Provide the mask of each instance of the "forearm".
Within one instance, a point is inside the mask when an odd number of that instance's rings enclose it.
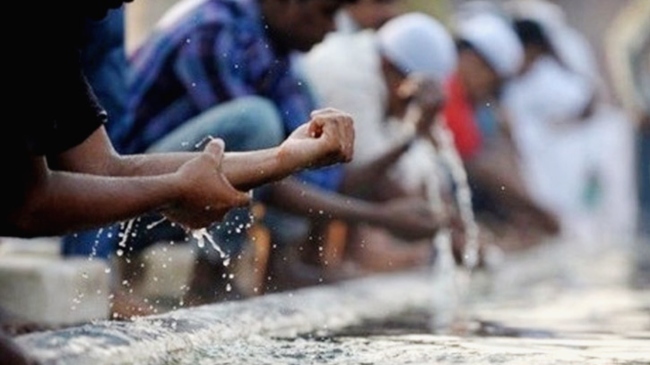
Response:
[[[231,152],[227,153],[222,163],[222,170],[225,175],[233,186],[243,191],[249,190],[264,184],[280,180],[305,167],[296,162],[291,160],[288,156],[283,155],[279,146],[275,148],[245,152]]]
[[[317,220],[326,219],[337,219],[352,223],[382,224],[382,216],[376,204],[336,193],[324,191],[315,187],[303,183],[293,178],[289,178],[273,185],[271,191],[271,203],[281,208],[291,212]]]
[[[344,178],[341,185],[341,191],[355,195],[362,194],[364,193],[359,191],[359,187],[363,187],[379,179],[383,179],[389,168],[395,164],[408,148],[410,144],[410,140],[405,140],[398,143],[378,157],[364,164],[346,166]]]
[[[502,203],[513,207],[528,208],[535,205],[531,199],[525,187],[516,170],[513,171],[512,166],[503,166],[499,163],[495,161],[481,161],[480,158],[466,163],[467,174],[472,183],[478,184],[491,194],[499,199]]]
[[[174,201],[175,196],[179,191],[179,183],[174,175],[163,175],[145,178],[111,178],[64,172],[52,172],[45,177],[43,183],[37,184],[28,193],[23,205],[9,216],[14,231],[11,235],[28,236],[59,235],[72,231],[103,226],[115,222],[130,219],[145,213],[165,208],[165,204]]]

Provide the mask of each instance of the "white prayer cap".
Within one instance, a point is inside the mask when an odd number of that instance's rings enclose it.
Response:
[[[456,32],[457,37],[469,43],[501,77],[510,77],[516,74],[519,70],[523,61],[523,48],[511,24],[505,19],[495,15],[485,14],[477,14],[477,15],[461,19],[458,21]]]
[[[378,30],[377,35],[379,46],[383,54],[402,71],[408,73],[418,73],[430,76],[441,82],[447,79],[456,66],[457,58],[457,52],[451,35],[447,29],[434,18],[423,13],[414,12],[401,15],[391,19]]]
[[[529,20],[537,23],[541,27],[551,46],[557,55],[567,67],[595,81],[599,82],[600,77],[598,71],[597,63],[595,55],[591,45],[586,38],[569,24],[566,18],[566,14],[560,6],[547,0],[511,0],[504,6],[515,19]]]

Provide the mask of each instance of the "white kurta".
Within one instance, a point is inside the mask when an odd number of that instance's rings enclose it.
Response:
[[[586,120],[578,118],[592,94],[589,80],[567,69],[550,57],[543,57],[537,61],[527,73],[511,82],[506,89],[504,103],[512,121],[514,137],[521,154],[522,171],[531,195],[542,205],[559,216],[566,234],[587,240],[592,240],[604,232],[621,234],[631,229],[634,215],[632,165],[630,145],[630,124],[623,115],[607,105],[599,104],[594,114]],[[596,201],[590,200],[589,193],[592,188],[597,188]]]

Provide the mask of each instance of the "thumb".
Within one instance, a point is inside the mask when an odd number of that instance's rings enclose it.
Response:
[[[208,153],[212,155],[221,163],[224,157],[225,144],[223,140],[222,139],[214,138],[215,139],[211,139],[204,149],[204,152]]]
[[[242,207],[250,205],[252,201],[252,191],[247,192],[237,191],[237,192],[234,198],[234,205],[238,207]]]
[[[313,138],[318,138],[322,135],[324,127],[324,123],[325,124],[321,118],[316,118],[311,121],[310,122],[308,132],[309,132],[309,136]]]

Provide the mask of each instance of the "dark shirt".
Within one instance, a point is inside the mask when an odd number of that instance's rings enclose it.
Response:
[[[54,12],[49,18],[42,15],[36,17],[35,31],[42,46],[27,50],[23,55],[29,61],[18,65],[17,74],[23,76],[18,79],[16,98],[14,104],[28,106],[20,116],[20,122],[16,123],[19,139],[28,146],[32,153],[41,155],[56,154],[67,150],[81,143],[101,125],[106,121],[106,113],[97,100],[81,69],[80,52],[81,26],[83,19],[80,14],[58,14]]]

